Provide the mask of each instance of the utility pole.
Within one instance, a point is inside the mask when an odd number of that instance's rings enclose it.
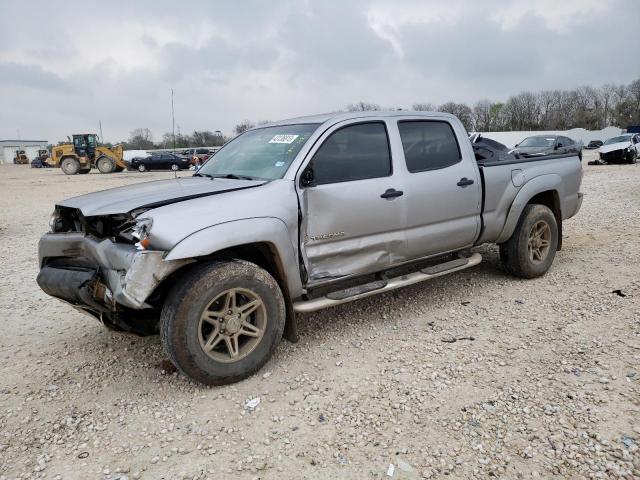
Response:
[[[171,92],[171,101],[172,121],[172,126],[173,146],[173,152],[175,153],[176,146],[175,127],[174,103],[174,91],[172,87]]]
[[[105,143],[104,142],[102,127],[101,120],[99,120],[99,125],[100,139],[101,143]]]

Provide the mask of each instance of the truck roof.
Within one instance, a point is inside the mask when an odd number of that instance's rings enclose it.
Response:
[[[298,124],[304,124],[315,123],[320,124],[328,122],[335,123],[342,121],[360,118],[379,117],[409,116],[447,118],[457,118],[450,114],[442,112],[419,111],[397,110],[391,111],[367,111],[345,112],[336,112],[312,115],[280,120],[259,126],[254,128],[261,128],[271,126]]]

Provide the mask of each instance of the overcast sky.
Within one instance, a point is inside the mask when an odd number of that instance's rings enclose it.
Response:
[[[416,102],[442,103],[452,101],[472,103],[483,98],[502,100],[521,91],[629,82],[640,76],[638,49],[640,22],[640,0],[592,0],[300,1],[160,1],[40,2],[0,0],[0,139],[20,138],[56,142],[73,133],[97,131],[101,119],[106,141],[125,139],[133,128],[150,127],[156,141],[171,128],[170,88],[175,88],[175,120],[183,133],[206,129],[231,133],[233,126],[243,119],[270,120],[337,110],[359,100],[397,107],[409,107]]]

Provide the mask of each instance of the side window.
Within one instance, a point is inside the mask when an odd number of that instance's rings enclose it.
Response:
[[[391,174],[391,160],[387,133],[384,123],[377,122],[348,126],[336,131],[328,137],[315,154],[312,160],[314,175],[315,184],[326,184],[374,178],[387,176]]]
[[[206,149],[198,149],[196,153],[199,154],[207,154],[208,152],[208,150]]]
[[[461,159],[461,155],[457,140],[450,124],[442,121],[400,121],[398,125],[408,170],[412,173],[445,168],[458,163]]]

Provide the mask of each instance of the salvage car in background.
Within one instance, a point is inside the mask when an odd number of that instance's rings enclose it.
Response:
[[[603,142],[599,140],[593,140],[589,142],[587,146],[583,147],[586,149],[596,149],[602,146],[603,144]]]
[[[599,160],[608,164],[625,163],[631,164],[636,163],[637,159],[640,155],[640,134],[634,133],[626,133],[606,140],[599,150]]]
[[[568,137],[557,135],[534,135],[526,138],[519,143],[515,145],[515,151],[524,157],[529,157],[558,154],[576,154],[582,161],[582,142],[575,142]]]
[[[470,248],[487,243],[497,243],[505,270],[516,277],[533,278],[546,274],[562,244],[563,221],[575,215],[581,207],[582,166],[576,154],[568,153],[522,159],[506,152],[499,142],[474,140],[475,151],[460,120],[446,113],[379,111],[327,114],[280,121],[248,130],[227,144],[193,176],[142,183],[87,194],[57,203],[50,221],[51,231],[40,238],[38,284],[47,294],[59,298],[115,329],[159,334],[169,358],[184,373],[205,384],[226,384],[245,378],[260,369],[273,353],[282,336],[296,340],[295,312],[311,312],[453,273],[481,263],[482,254]]]
[[[161,152],[155,152],[145,157],[136,157],[131,160],[129,168],[131,170],[137,170],[141,172],[152,170],[171,170],[176,171],[189,168],[191,164],[191,160],[189,158],[171,153]]]
[[[203,162],[207,160],[211,153],[209,148],[192,148],[181,151],[181,154],[191,159],[196,158]]]

